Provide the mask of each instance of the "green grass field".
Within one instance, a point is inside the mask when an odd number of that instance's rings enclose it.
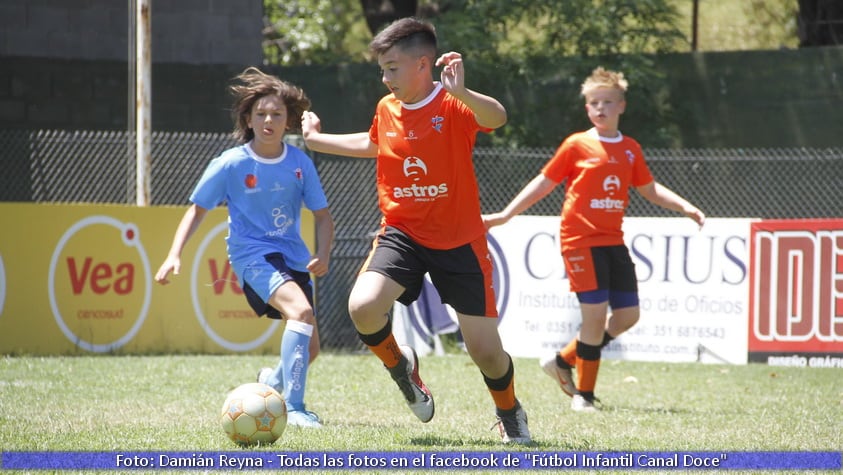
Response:
[[[489,430],[494,421],[492,402],[476,368],[464,353],[421,359],[421,373],[436,398],[436,417],[426,425],[413,417],[380,363],[373,356],[323,353],[312,367],[308,384],[308,408],[319,413],[326,425],[321,431],[288,427],[281,439],[271,446],[249,449],[263,451],[571,451],[843,451],[843,373],[838,369],[783,368],[754,365],[738,366],[635,362],[604,360],[596,391],[606,407],[596,415],[570,412],[568,400],[542,372],[535,359],[516,359],[516,390],[528,414],[534,447],[502,446],[496,432]],[[5,357],[0,360],[0,451],[172,451],[209,452],[242,450],[227,439],[216,420],[227,390],[254,379],[258,367],[274,364],[274,356],[165,356]]]

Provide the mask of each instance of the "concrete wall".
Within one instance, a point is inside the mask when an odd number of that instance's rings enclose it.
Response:
[[[98,60],[126,60],[129,55],[130,21],[135,13],[129,11],[130,0],[0,0],[0,56],[17,56],[47,58]],[[261,0],[152,0],[151,4],[153,61],[161,63],[214,64],[247,63],[260,63],[262,59],[261,36],[263,8]]]
[[[649,135],[656,128],[671,129],[671,144],[682,148],[715,147],[830,147],[843,145],[843,46],[794,50],[665,55],[654,59],[667,80],[660,96],[672,106],[672,117],[653,117],[654,108],[631,93],[631,99],[621,129],[647,146],[663,146]],[[129,0],[0,0],[0,129],[126,130],[131,119],[129,85],[134,83],[128,60]],[[153,20],[152,127],[161,131],[224,132],[232,129],[226,88],[231,78],[249,65],[261,65],[262,0],[156,0],[152,2]],[[527,129],[541,146],[554,146],[568,133],[587,124],[579,103],[570,108],[581,78],[568,78],[572,60],[560,58],[549,73],[556,79],[536,77],[499,80],[493,66],[476,65],[469,86],[502,99],[511,114],[508,127]],[[268,67],[264,69],[305,88],[326,129],[342,133],[367,129],[376,103],[385,91],[373,64],[339,64],[327,66],[287,68]]]

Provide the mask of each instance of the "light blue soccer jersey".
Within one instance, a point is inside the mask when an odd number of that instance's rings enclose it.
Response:
[[[190,201],[205,209],[211,209],[223,204],[227,205],[229,216],[229,234],[226,239],[229,259],[241,283],[247,263],[270,253],[283,253],[288,267],[295,270],[306,272],[311,253],[302,239],[300,229],[300,217],[302,205],[314,211],[326,208],[328,203],[312,160],[301,150],[286,143],[281,157],[268,159],[257,156],[247,144],[229,149],[209,163],[190,197]]]

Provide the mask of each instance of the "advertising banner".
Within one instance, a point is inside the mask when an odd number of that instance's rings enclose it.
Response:
[[[777,365],[843,368],[843,219],[812,220],[770,220],[753,223],[751,227],[752,251],[750,311],[749,360]]]
[[[747,362],[749,219],[708,219],[702,231],[688,218],[626,218],[624,226],[625,238],[635,264],[639,285],[641,317],[637,325],[603,349],[603,357],[642,361],[707,362],[742,364]],[[578,300],[570,290],[559,247],[559,217],[517,216],[505,225],[493,228],[488,236],[489,248],[495,267],[495,280],[500,318],[499,328],[505,348],[513,356],[538,357],[561,348],[577,334],[581,320]],[[423,295],[419,302],[409,307],[396,304],[396,330],[404,339],[418,345],[427,344],[433,350],[437,328],[455,331],[449,325],[454,312],[431,302],[439,299]],[[436,292],[431,286],[425,286],[425,292]]]
[[[227,214],[224,208],[209,213],[182,253],[181,272],[166,286],[155,284],[154,274],[168,252],[174,233],[186,207],[140,207],[113,205],[59,205],[0,203],[0,328],[0,354],[53,354],[189,352],[216,353],[239,352],[277,352],[282,322],[256,317],[246,302],[226,256]],[[312,244],[312,215],[303,212],[305,239]]]

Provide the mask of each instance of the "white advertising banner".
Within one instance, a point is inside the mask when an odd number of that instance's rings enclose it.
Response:
[[[603,357],[629,360],[686,362],[695,361],[741,364],[747,363],[748,309],[748,271],[750,219],[708,219],[702,231],[688,218],[626,218],[624,225],[625,239],[635,264],[639,285],[641,317],[637,325],[604,348]],[[496,281],[501,319],[499,328],[506,350],[515,357],[538,357],[563,346],[575,336],[581,320],[577,298],[570,290],[559,249],[559,217],[518,216],[505,225],[491,229],[489,241],[496,267]]]

